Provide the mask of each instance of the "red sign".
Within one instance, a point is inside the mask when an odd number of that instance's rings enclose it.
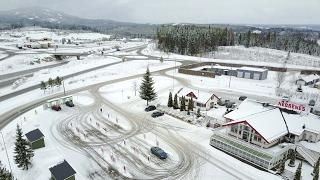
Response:
[[[292,103],[287,101],[281,100],[283,101],[279,101],[278,104],[278,105],[280,108],[284,108],[289,110],[300,111],[300,112],[302,111],[306,111],[306,107],[304,105]]]

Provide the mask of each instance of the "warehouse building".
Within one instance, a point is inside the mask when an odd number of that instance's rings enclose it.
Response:
[[[260,68],[246,67],[242,67],[237,69],[237,76],[238,78],[242,78],[258,80],[263,80],[267,79],[268,74],[268,70],[266,69]]]

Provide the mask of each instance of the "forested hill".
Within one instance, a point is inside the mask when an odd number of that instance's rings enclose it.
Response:
[[[158,48],[166,52],[171,52],[186,55],[199,55],[216,50],[216,46],[224,46],[243,45],[247,47],[251,47],[253,46],[269,48],[294,52],[318,56],[320,56],[320,47],[317,42],[317,37],[311,36],[307,33],[298,32],[272,31],[255,31],[249,30],[246,32],[237,32],[230,28],[222,28],[207,26],[185,25],[163,25],[157,29],[156,36],[158,43]]]

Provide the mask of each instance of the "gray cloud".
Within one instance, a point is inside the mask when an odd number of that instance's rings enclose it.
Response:
[[[89,18],[109,19],[134,22],[151,23],[177,23],[181,22],[204,23],[237,23],[241,24],[245,23],[256,24],[320,24],[320,0],[230,0],[0,0],[0,10],[7,10],[17,8],[32,6],[38,6],[45,7],[82,17]]]

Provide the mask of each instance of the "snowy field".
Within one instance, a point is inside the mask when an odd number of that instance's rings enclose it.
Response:
[[[220,57],[220,56],[198,57],[192,56],[182,55],[171,53],[164,53],[157,49],[155,44],[149,44],[147,48],[142,51],[142,54],[147,55],[151,55],[153,56],[167,58],[181,60],[188,60],[198,62],[206,62],[225,63],[229,63],[249,65],[257,65],[258,61],[260,66],[283,67],[283,61],[288,52],[269,49],[258,48],[252,48],[254,53],[250,54],[243,53],[243,56],[239,55],[241,58],[235,57],[233,56],[238,56],[237,52],[233,54],[229,52],[227,53],[222,51],[217,53],[225,55]],[[290,60],[286,66],[286,67],[294,69],[316,70],[320,70],[320,57],[292,53],[291,57],[293,57],[293,60],[290,64]],[[235,46],[237,47],[230,47],[234,49],[240,48],[241,50],[245,49],[246,51],[251,51],[251,48],[248,50],[246,48]],[[301,61],[300,59],[304,59],[306,61]],[[270,60],[268,59],[271,55]],[[226,46],[222,48],[227,48]],[[256,51],[255,49],[260,49]],[[274,53],[275,55],[271,54]]]
[[[51,55],[47,54],[27,54],[23,55],[19,55],[8,58],[6,60],[0,61],[0,75],[24,70],[29,69],[45,66],[58,63]],[[1,53],[0,55],[1,57]]]
[[[242,46],[229,46],[225,47],[219,47],[218,52],[213,55],[210,56],[218,59],[222,59],[245,60],[258,62],[279,63],[283,63],[286,58],[288,54],[288,52],[279,50],[264,48],[258,47],[254,47],[246,48]],[[320,57],[303,54],[295,53],[290,53],[290,58],[287,63],[292,65],[296,65],[316,67],[319,68],[320,66]]]
[[[94,142],[99,141],[90,136],[87,137],[82,134],[85,130],[81,124],[76,124],[79,120],[93,127],[109,137],[117,138],[118,134],[110,131],[104,132],[104,125],[94,117],[101,113],[108,121],[109,124],[117,124],[127,132],[133,127],[128,118],[128,114],[140,124],[144,133],[137,133],[127,139],[118,141],[115,146],[118,152],[126,150],[129,155],[135,157],[139,164],[145,164],[149,169],[155,169],[154,175],[165,175],[161,173],[155,173],[161,168],[164,173],[171,173],[170,170],[167,172],[166,168],[159,166],[159,160],[151,154],[148,148],[157,145],[169,153],[169,157],[166,163],[167,168],[171,166],[179,172],[186,175],[176,177],[179,179],[212,179],[213,176],[219,179],[224,179],[229,180],[241,178],[242,179],[281,179],[281,178],[255,168],[231,157],[220,151],[210,146],[208,142],[212,134],[211,130],[189,124],[166,115],[160,118],[152,119],[149,113],[144,113],[145,102],[134,96],[133,84],[136,82],[138,86],[141,79],[139,78],[108,85],[98,89],[98,93],[93,94],[89,91],[80,92],[74,95],[75,108],[69,108],[62,105],[63,110],[60,112],[55,112],[51,110],[43,110],[41,106],[34,110],[30,111],[18,118],[3,129],[6,145],[9,150],[9,155],[15,176],[19,179],[29,179],[35,175],[41,179],[46,179],[50,177],[50,173],[48,168],[66,159],[77,172],[76,179],[89,179],[89,174],[96,174],[95,179],[104,179],[98,176],[105,175],[99,166],[87,157],[86,153],[72,143],[68,142],[59,130],[61,125],[68,128],[83,141]],[[12,161],[12,152],[14,145],[15,125],[20,123],[25,133],[38,127],[43,133],[44,131],[46,147],[35,151],[35,156],[33,160],[33,167],[26,173],[16,167]],[[116,151],[107,145],[100,145],[91,149],[90,152],[94,152],[99,153],[90,157],[95,159],[98,163],[106,166],[110,163],[123,175],[129,177],[143,177],[148,178],[135,165],[128,162],[127,156],[117,155]],[[168,92],[173,83],[172,79],[160,76],[154,76],[156,82],[155,87],[159,95],[159,99],[154,103],[166,103]],[[113,104],[110,108],[109,104],[99,105],[98,101],[105,99]],[[1,144],[1,159],[6,159],[3,144]],[[85,109],[90,110],[89,106],[94,106],[93,114],[87,114]],[[103,109],[102,113],[97,112],[100,106]],[[94,96],[101,94],[102,99]],[[83,115],[80,115],[78,110],[82,110]],[[145,144],[137,146],[138,142]],[[145,119],[139,123],[138,119]],[[123,166],[126,166],[126,171],[123,170]],[[235,178],[232,174],[239,176]],[[179,82],[174,82],[178,86]],[[145,169],[144,165],[140,168]],[[7,165],[6,161],[2,162]]]

